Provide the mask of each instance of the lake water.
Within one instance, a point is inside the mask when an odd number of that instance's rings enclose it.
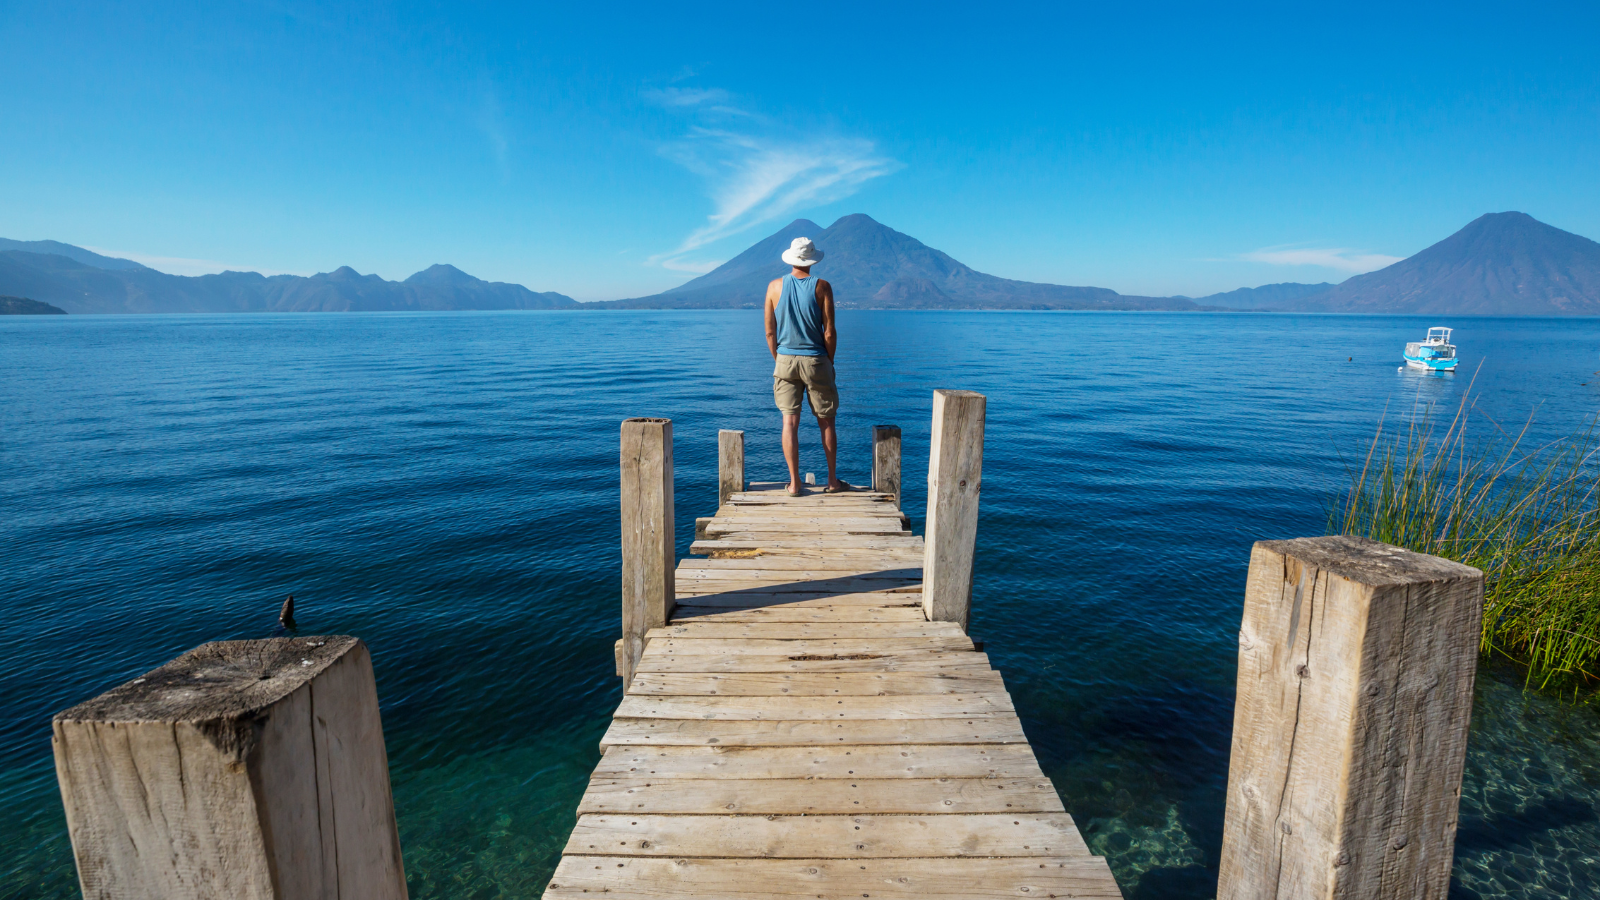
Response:
[[[619,690],[611,653],[619,631],[617,423],[630,415],[674,419],[679,551],[715,504],[716,429],[744,428],[752,480],[782,472],[759,312],[608,312],[4,318],[0,323],[0,809],[0,898],[78,897],[49,748],[49,716],[209,640],[269,636],[284,595],[295,594],[302,633],[359,634],[373,652],[412,898],[537,898],[555,865]],[[1006,678],[1034,748],[1094,851],[1105,854],[1129,898],[1212,897],[1223,813],[1242,589],[1252,540],[1323,534],[1328,500],[1386,412],[1394,424],[1432,403],[1453,409],[1476,374],[1480,427],[1520,425],[1535,408],[1540,434],[1570,433],[1600,406],[1600,320],[1453,319],[1463,367],[1455,376],[1397,372],[1400,350],[1434,320],[1250,314],[841,313],[841,475],[867,482],[871,424],[905,428],[906,506],[920,532],[932,388],[969,388],[990,398],[972,628]],[[1452,898],[1594,898],[1600,881],[1600,714],[1521,691],[1515,671],[1480,669]],[[811,430],[804,432],[804,469],[825,471]]]

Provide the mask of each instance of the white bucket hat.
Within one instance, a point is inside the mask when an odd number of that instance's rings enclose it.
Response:
[[[811,239],[804,237],[794,238],[789,249],[781,254],[782,261],[792,266],[804,268],[809,267],[820,261],[824,256],[823,252],[816,248]]]

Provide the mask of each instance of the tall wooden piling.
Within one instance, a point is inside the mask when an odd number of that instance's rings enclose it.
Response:
[[[718,463],[719,487],[718,508],[726,504],[731,496],[745,490],[744,443],[744,432],[740,430],[725,430],[718,431]]]
[[[407,896],[370,655],[360,639],[324,636],[210,643],[118,688],[55,716],[52,747],[83,895],[90,900],[324,900],[404,900]]]
[[[898,426],[876,425],[873,429],[872,485],[874,491],[890,494],[896,507],[900,507],[901,493],[901,430]]]
[[[965,630],[968,623],[981,483],[986,397],[980,393],[960,390],[934,390],[926,516],[923,603],[928,620],[955,622]]]
[[[1239,643],[1238,684],[1218,900],[1354,898],[1381,900],[1444,900],[1448,889],[1475,674],[1483,596],[1483,574],[1477,569],[1362,538],[1340,536],[1256,543],[1252,552]]]
[[[673,449],[671,420],[663,418],[631,418],[621,424],[622,637],[615,652],[619,674],[629,685],[650,629],[664,626],[675,602],[674,566],[675,558]]]

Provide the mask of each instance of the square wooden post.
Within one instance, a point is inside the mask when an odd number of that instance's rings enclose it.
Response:
[[[659,418],[632,418],[621,423],[621,486],[622,636],[616,651],[618,673],[628,685],[644,650],[645,634],[652,628],[664,626],[674,605],[675,587],[674,479],[671,419]]]
[[[1239,638],[1238,683],[1218,900],[1333,900],[1444,900],[1448,890],[1474,683],[1483,600],[1483,574],[1475,568],[1356,537],[1338,536],[1255,543],[1252,553]]]
[[[895,506],[900,508],[901,492],[901,430],[898,426],[875,425],[873,432],[872,490],[892,495]]]
[[[208,643],[135,680],[55,716],[52,747],[83,895],[88,900],[323,900],[335,897],[362,900],[405,900],[407,891],[390,790],[386,753],[370,656],[360,639],[336,636]]]
[[[731,494],[745,491],[744,440],[744,432],[740,430],[719,430],[718,435],[719,452],[718,457],[719,489],[718,508],[727,503]]]
[[[924,609],[929,620],[955,622],[965,630],[968,624],[981,483],[986,397],[976,392],[957,390],[934,390],[928,483],[923,594]]]

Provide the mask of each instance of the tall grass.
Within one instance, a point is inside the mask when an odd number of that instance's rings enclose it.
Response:
[[[1596,471],[1594,427],[1548,443],[1529,447],[1528,425],[1512,434],[1492,425],[1487,439],[1466,437],[1473,404],[1466,397],[1441,435],[1430,415],[1387,437],[1382,422],[1359,470],[1351,466],[1349,487],[1337,497],[1330,518],[1330,532],[1367,536],[1394,545],[1455,560],[1482,569],[1486,576],[1486,602],[1480,651],[1507,656],[1527,666],[1528,677],[1543,687],[1570,683],[1574,690],[1594,689],[1600,651],[1600,481]]]

